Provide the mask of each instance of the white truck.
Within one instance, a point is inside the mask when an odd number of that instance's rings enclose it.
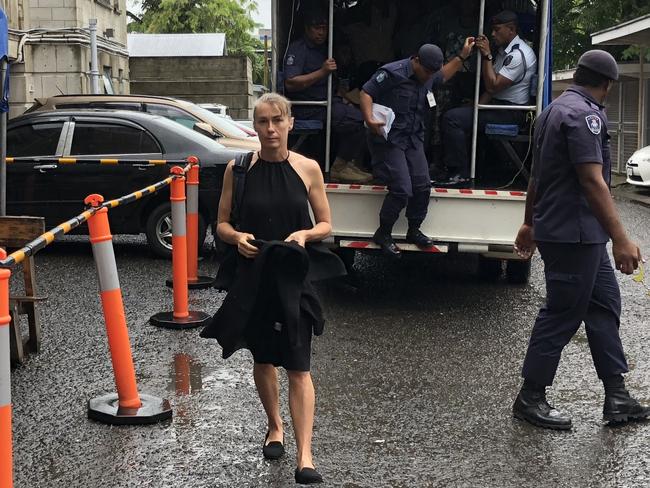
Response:
[[[479,274],[486,279],[496,279],[502,274],[504,260],[507,280],[513,283],[525,283],[530,275],[530,261],[520,260],[513,250],[515,236],[523,218],[526,197],[525,184],[500,190],[482,187],[479,179],[472,188],[432,188],[427,216],[420,229],[435,240],[435,246],[425,251],[405,242],[406,220],[402,215],[394,228],[393,235],[402,251],[441,253],[469,253],[479,255]],[[350,265],[355,251],[379,249],[370,239],[377,228],[379,211],[387,190],[383,186],[325,183],[332,212],[333,231],[331,241]],[[536,102],[532,105],[513,108],[538,114],[550,100],[550,10],[552,0],[533,1],[527,0],[505,1],[493,6],[491,0],[479,0],[480,6],[476,20],[476,34],[483,34],[487,8],[508,8],[515,11],[533,12],[534,24],[532,28],[538,63],[537,80],[533,88]],[[272,74],[273,88],[282,92],[282,87],[277,86],[288,44],[302,33],[300,0],[272,0]],[[412,8],[424,9],[425,13],[447,5],[451,9],[455,8],[451,2],[403,2],[387,0],[372,2],[337,0],[321,0],[328,7],[330,16],[328,46],[329,57],[333,57],[334,38],[339,10],[360,7],[364,4],[379,3],[384,6],[411,4]],[[485,108],[511,110],[513,106],[480,105],[479,94],[481,62],[477,59],[474,86],[474,128],[472,136],[472,180],[476,174],[477,157],[482,139],[477,132],[477,112]],[[324,168],[326,176],[329,169],[331,141],[331,119],[332,75],[329,76],[327,101],[299,102],[301,104],[326,106],[327,118],[322,130],[324,137]],[[522,172],[527,173],[524,162],[520,160]]]

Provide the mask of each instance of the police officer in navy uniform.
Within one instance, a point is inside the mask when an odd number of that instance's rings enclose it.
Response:
[[[626,390],[623,375],[628,369],[619,333],[621,302],[619,287],[606,248],[607,242],[612,239],[614,261],[617,269],[624,274],[633,273],[642,257],[637,245],[629,239],[620,221],[609,190],[611,166],[607,117],[604,110],[604,101],[611,86],[618,78],[618,67],[613,57],[605,51],[591,50],[581,55],[574,77],[574,84],[544,110],[536,122],[534,137],[533,169],[527,194],[525,220],[517,235],[515,248],[522,257],[529,258],[537,247],[544,263],[547,294],[545,304],[540,310],[534,325],[522,371],[524,382],[513,406],[514,416],[538,426],[553,429],[571,429],[571,418],[548,405],[544,389],[552,384],[563,348],[571,339],[583,321],[596,371],[604,385],[605,393],[603,412],[605,421],[614,423],[646,418],[650,413],[650,409],[639,404]]]
[[[392,228],[405,206],[408,223],[407,241],[423,248],[431,247],[433,241],[419,230],[427,214],[431,184],[427,160],[423,148],[425,115],[436,104],[431,89],[446,81],[462,68],[464,61],[470,56],[474,43],[474,38],[468,37],[459,55],[443,66],[443,54],[439,47],[432,44],[425,44],[419,48],[417,55],[382,66],[363,87],[361,94],[361,110],[368,129],[368,143],[372,158],[373,174],[389,188],[380,211],[378,228],[373,237],[374,242],[380,245],[384,252],[393,257],[399,257],[401,252],[392,238]],[[372,108],[373,102],[388,107],[394,111],[395,117],[386,139],[382,134],[384,122],[373,118]]]
[[[530,88],[532,78],[536,71],[537,59],[534,52],[518,35],[518,19],[516,13],[509,11],[503,11],[491,18],[493,42],[499,47],[496,56],[492,55],[489,41],[486,36],[476,37],[476,46],[482,57],[482,78],[486,90],[479,99],[480,104],[511,105],[528,105],[530,100]],[[470,182],[471,163],[468,148],[469,137],[472,132],[474,109],[471,105],[448,110],[443,117],[441,127],[445,149],[444,162],[449,172],[448,179],[436,184],[461,185]],[[525,112],[521,110],[480,110],[478,116],[478,132],[483,132],[488,123],[521,125],[525,119]]]
[[[337,71],[336,60],[327,56],[328,16],[324,10],[315,7],[304,12],[304,36],[289,45],[284,63],[285,93],[289,99],[299,101],[322,101],[327,100],[328,75]],[[333,181],[343,181],[351,183],[369,183],[372,179],[372,175],[364,171],[358,166],[365,147],[363,121],[359,109],[336,94],[332,97],[332,127],[337,156],[331,167],[330,176]],[[292,111],[296,119],[319,120],[324,123],[326,119],[326,108],[320,107],[294,105]]]

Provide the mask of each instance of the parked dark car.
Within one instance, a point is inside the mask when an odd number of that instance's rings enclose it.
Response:
[[[9,214],[44,216],[48,227],[53,227],[83,211],[83,200],[88,194],[99,193],[108,200],[133,192],[168,177],[171,166],[141,162],[129,164],[94,164],[90,163],[60,164],[48,161],[38,161],[39,157],[63,157],[83,159],[180,160],[192,155],[198,156],[201,165],[199,198],[200,244],[204,240],[207,226],[215,221],[223,175],[227,162],[242,150],[224,148],[221,144],[166,118],[133,111],[87,110],[57,110],[46,112],[36,112],[9,120],[7,131],[7,157],[26,158],[7,164],[7,209]],[[108,211],[113,234],[136,234],[144,232],[153,251],[160,256],[169,256],[171,249],[171,218],[168,187],[156,194]],[[87,232],[87,226],[80,226],[80,232]]]
[[[248,128],[241,128],[230,119],[216,114],[189,101],[167,97],[147,95],[106,95],[78,94],[76,95],[60,95],[44,98],[37,98],[32,106],[26,110],[25,114],[37,111],[45,111],[65,109],[96,109],[131,110],[144,112],[155,115],[160,115],[217,140],[227,148],[244,149],[250,151],[256,151],[260,149],[260,143],[256,133]]]

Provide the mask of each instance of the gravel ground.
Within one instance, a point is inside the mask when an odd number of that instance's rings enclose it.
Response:
[[[519,372],[535,314],[545,296],[540,260],[535,256],[531,281],[526,286],[480,283],[475,276],[475,260],[465,257],[410,256],[395,264],[375,255],[359,255],[356,262],[360,288],[334,283],[319,286],[329,316],[325,334],[314,341],[313,371],[317,392],[317,413],[314,437],[315,459],[327,482],[325,486],[364,487],[492,486],[496,487],[545,486],[650,486],[649,424],[639,423],[613,429],[602,424],[602,390],[592,366],[583,329],[565,350],[550,400],[573,415],[574,429],[570,432],[541,431],[511,418],[510,408],[520,382]],[[12,372],[15,487],[222,487],[292,486],[295,449],[286,399],[286,377],[282,382],[282,410],[286,425],[287,455],[277,463],[264,461],[260,452],[266,425],[251,376],[252,361],[248,352],[239,352],[224,362],[218,343],[198,338],[199,329],[178,331],[158,329],[147,324],[150,315],[171,309],[172,295],[163,283],[170,273],[170,262],[152,257],[140,237],[117,237],[115,248],[140,392],[170,399],[174,410],[174,420],[151,426],[113,427],[86,419],[87,400],[115,390],[90,246],[84,237],[69,237],[40,253],[36,259],[40,292],[49,298],[39,307],[43,324],[43,350]],[[650,403],[649,312],[650,298],[640,284],[620,276],[624,308],[621,332],[630,364],[629,387],[641,399]],[[650,209],[625,202],[618,203],[627,228],[650,256]],[[215,313],[225,296],[211,289],[190,292],[190,309]],[[203,274],[214,274],[217,264],[207,259],[200,266]]]

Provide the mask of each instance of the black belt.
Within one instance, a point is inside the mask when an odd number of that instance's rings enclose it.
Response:
[[[493,98],[492,100],[491,98],[490,104],[495,105],[512,105],[510,106],[517,105],[522,105],[509,101],[498,99]]]

